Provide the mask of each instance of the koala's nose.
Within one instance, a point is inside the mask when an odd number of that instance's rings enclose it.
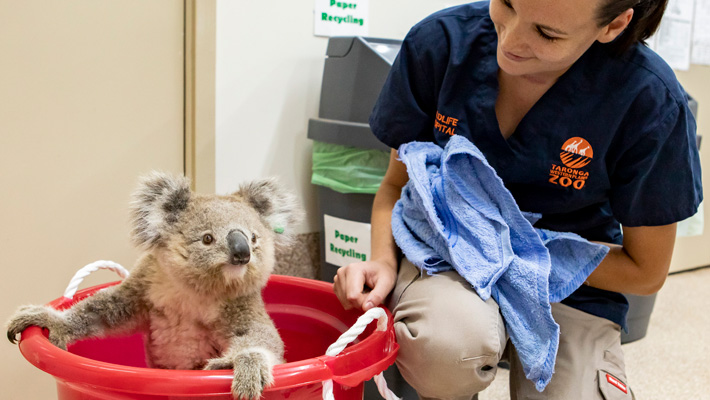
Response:
[[[227,238],[230,254],[230,263],[234,265],[243,265],[248,263],[250,259],[250,248],[246,235],[240,231],[236,230],[232,230],[228,235]]]

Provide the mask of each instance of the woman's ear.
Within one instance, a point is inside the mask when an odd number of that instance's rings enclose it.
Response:
[[[631,21],[634,13],[634,9],[629,8],[618,16],[611,22],[607,25],[603,27],[601,32],[597,38],[598,41],[602,43],[608,43],[612,41],[626,29]]]

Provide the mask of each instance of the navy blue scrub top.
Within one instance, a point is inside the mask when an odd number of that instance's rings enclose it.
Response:
[[[500,132],[495,110],[498,89],[496,52],[497,38],[488,10],[489,2],[477,2],[447,9],[434,14],[414,26],[407,35],[370,118],[371,129],[381,141],[393,148],[410,141],[431,141],[444,147],[453,134],[466,136],[482,151],[523,210],[543,214],[534,227],[576,233],[589,240],[622,244],[621,226],[654,226],[670,224],[692,216],[702,200],[700,164],[695,135],[696,124],[687,104],[687,95],[666,63],[647,47],[638,44],[619,57],[612,56],[607,45],[596,43],[545,93],[520,122],[512,136],[506,140]],[[624,325],[629,304],[621,294],[583,286],[562,303]]]

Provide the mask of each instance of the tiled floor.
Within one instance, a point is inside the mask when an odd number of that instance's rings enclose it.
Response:
[[[638,341],[624,345],[625,357],[629,382],[638,400],[710,400],[710,268],[669,276],[665,285],[657,297],[646,337]],[[509,399],[507,385],[508,372],[501,369],[495,382],[485,391],[479,395],[479,400],[505,400]]]

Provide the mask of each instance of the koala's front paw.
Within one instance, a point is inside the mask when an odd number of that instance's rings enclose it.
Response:
[[[16,336],[30,326],[38,326],[43,328],[47,328],[50,332],[49,339],[53,344],[65,350],[67,341],[65,341],[60,317],[56,311],[45,306],[30,305],[20,307],[7,323],[7,335],[8,339],[12,344],[17,342]]]
[[[234,366],[234,379],[232,383],[232,393],[235,398],[248,399],[255,399],[260,397],[264,389],[273,384],[272,365],[271,356],[262,351],[256,351],[242,354],[237,359]]]
[[[231,359],[227,357],[216,358],[209,360],[205,369],[234,369],[234,377],[231,390],[235,399],[239,399],[250,400],[259,398],[265,388],[273,384],[273,380],[272,369],[274,356],[265,350],[260,351],[245,351],[241,352]]]

